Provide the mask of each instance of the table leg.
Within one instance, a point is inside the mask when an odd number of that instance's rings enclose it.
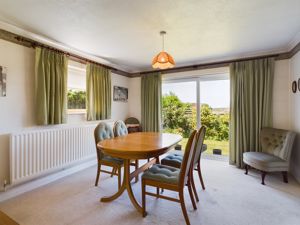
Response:
[[[124,172],[124,178],[121,186],[117,192],[113,195],[108,197],[104,197],[99,200],[102,202],[108,202],[112,201],[116,199],[121,195],[122,195],[126,188],[126,183],[125,176],[126,176]]]
[[[109,197],[105,197],[101,198],[100,202],[108,202],[112,201],[116,199],[127,189],[128,195],[132,203],[137,210],[141,213],[142,213],[142,208],[135,198],[131,187],[131,181],[132,179],[155,163],[156,163],[156,159],[154,158],[149,162],[140,167],[137,171],[136,169],[133,173],[130,173],[130,160],[126,159],[125,161],[124,159],[124,176],[121,188],[118,191],[118,192],[113,195]]]
[[[130,180],[131,182],[130,171],[130,160],[124,160],[124,174],[125,174],[124,178],[126,183],[126,187],[127,189],[128,195],[132,203],[137,210],[141,213],[142,213],[142,208],[138,202],[136,200],[132,191],[131,185]]]

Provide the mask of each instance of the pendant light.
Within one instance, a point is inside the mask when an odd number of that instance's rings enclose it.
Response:
[[[156,69],[164,69],[173,68],[175,64],[173,57],[166,52],[164,50],[164,35],[166,35],[166,33],[165,31],[161,31],[160,34],[162,37],[162,51],[154,57],[152,63],[152,67]]]

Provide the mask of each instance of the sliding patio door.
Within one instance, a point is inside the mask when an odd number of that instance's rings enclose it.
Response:
[[[163,82],[162,87],[162,95],[163,93],[162,102],[163,132],[176,133],[182,135],[183,139],[181,143],[183,150],[185,146],[190,133],[195,129],[197,129],[197,81],[182,81],[180,82]]]
[[[177,133],[183,136],[183,140],[181,143],[183,150],[186,144],[187,139],[192,130],[197,129],[202,125],[207,127],[205,142],[208,148],[207,153],[211,154],[214,149],[220,149],[223,155],[228,155],[229,113],[229,103],[230,99],[229,95],[230,89],[229,78],[228,74],[218,74],[216,75],[202,76],[198,78],[190,79],[171,80],[163,81],[162,87],[163,99],[163,105],[162,109],[163,119],[163,128],[164,132]]]

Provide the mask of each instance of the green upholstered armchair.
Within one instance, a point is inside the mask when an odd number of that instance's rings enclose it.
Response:
[[[283,176],[283,180],[286,184],[288,182],[288,178],[287,173],[289,169],[290,160],[293,143],[296,135],[294,132],[280,129],[270,128],[263,128],[260,133],[260,137],[262,152],[247,152],[243,153],[243,162],[245,163],[246,173],[247,175],[248,173],[249,166],[259,170],[262,172],[262,184],[265,184],[264,180],[267,173],[270,172],[282,172]]]

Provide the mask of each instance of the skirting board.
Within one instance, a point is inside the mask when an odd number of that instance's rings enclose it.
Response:
[[[290,172],[297,182],[300,184],[300,172],[298,167],[297,169],[295,164],[291,169]]]
[[[45,185],[55,181],[62,178],[78,172],[85,169],[93,166],[97,164],[97,161],[94,159],[82,163],[72,167],[58,172],[38,179],[10,188],[6,191],[4,192],[0,192],[0,202],[4,201],[22,194],[26,192],[31,191],[37,188]]]

